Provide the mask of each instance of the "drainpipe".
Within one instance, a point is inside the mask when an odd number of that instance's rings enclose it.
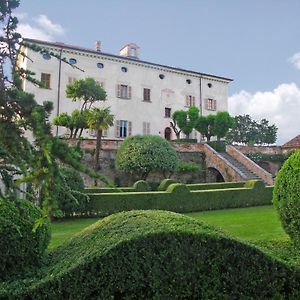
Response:
[[[200,75],[200,86],[199,84],[200,92],[200,114],[202,117],[203,112],[202,111],[202,78]]]
[[[61,48],[60,51],[59,63],[58,78],[58,85],[57,102],[57,111],[56,116],[58,116],[60,112],[60,94],[61,78],[61,74],[62,58],[62,54],[63,48]],[[58,126],[56,126],[56,136],[58,136]]]

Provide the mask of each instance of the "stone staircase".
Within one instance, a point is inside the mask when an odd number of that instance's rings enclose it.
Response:
[[[261,180],[261,178],[252,172],[241,163],[234,158],[230,155],[227,153],[223,152],[219,152],[220,156],[221,156],[228,161],[244,175],[245,180]]]

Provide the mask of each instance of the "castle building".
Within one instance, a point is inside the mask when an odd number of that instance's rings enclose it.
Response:
[[[228,111],[228,85],[232,79],[150,62],[139,59],[140,49],[136,44],[130,43],[121,48],[119,55],[108,54],[101,51],[101,44],[97,41],[95,50],[65,44],[29,39],[24,39],[26,43],[35,44],[44,48],[69,62],[68,64],[46,53],[42,55],[23,45],[21,49],[25,56],[20,55],[18,61],[19,66],[34,72],[37,79],[42,81],[46,88],[39,88],[27,80],[23,80],[23,88],[26,92],[33,93],[39,104],[45,101],[53,101],[54,109],[51,116],[51,120],[62,112],[66,112],[70,114],[73,110],[81,107],[81,102],[74,102],[66,96],[66,85],[80,79],[92,77],[103,87],[107,94],[107,101],[101,101],[97,105],[101,107],[109,106],[114,117],[114,126],[105,131],[105,139],[123,139],[129,135],[144,134],[152,134],[159,135],[169,140],[177,138],[170,126],[172,113],[181,109],[187,109],[191,106],[198,107],[202,115],[214,114],[219,111]],[[60,135],[65,133],[65,128],[54,128],[54,134]],[[87,129],[84,133],[85,138],[93,138],[94,132]],[[191,138],[201,138],[199,133],[193,132]]]

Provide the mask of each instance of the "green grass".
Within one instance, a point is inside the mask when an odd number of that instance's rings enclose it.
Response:
[[[271,206],[259,206],[261,207],[256,207],[233,209],[219,210],[215,211],[192,213],[186,214],[189,216],[204,221],[209,224],[220,228],[231,235],[243,240],[254,241],[287,241],[290,239],[283,230],[275,209]]]
[[[288,241],[289,239],[283,230],[277,216],[275,209],[271,206],[263,206],[259,207],[255,207],[235,209],[231,209],[185,214],[197,219],[202,220],[209,224],[221,228],[223,231],[228,233],[243,240],[254,241]],[[49,246],[49,250],[52,250],[84,228],[99,220],[99,218],[90,218],[86,219],[77,219],[52,222],[52,238]]]

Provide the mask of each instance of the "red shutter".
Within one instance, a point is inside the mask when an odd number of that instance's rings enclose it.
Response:
[[[115,123],[115,137],[119,138],[120,136],[120,122],[118,119]]]
[[[116,97],[120,98],[121,96],[121,87],[118,83],[116,86]]]
[[[128,136],[131,136],[132,134],[132,122],[131,121],[127,121],[128,125]]]
[[[127,89],[128,93],[128,99],[131,99],[132,95],[132,90],[131,86],[129,86],[127,87],[128,91]]]
[[[186,107],[189,107],[189,97],[190,96],[186,95],[185,104]]]
[[[192,106],[195,106],[195,96],[193,96],[192,99]]]

